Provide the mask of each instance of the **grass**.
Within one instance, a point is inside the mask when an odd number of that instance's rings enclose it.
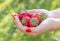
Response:
[[[58,31],[54,31],[43,34],[36,37],[33,37],[26,35],[18,30],[16,27],[16,25],[15,25],[13,20],[11,16],[11,14],[15,12],[16,13],[19,11],[17,10],[22,10],[35,9],[40,9],[53,10],[60,7],[60,0],[0,0],[0,41],[60,41],[60,30]]]

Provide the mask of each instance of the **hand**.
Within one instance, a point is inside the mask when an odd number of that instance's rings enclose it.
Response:
[[[44,33],[55,30],[59,30],[60,28],[60,8],[57,9],[52,11],[49,11],[49,13],[47,13],[47,17],[39,26],[34,29],[30,28],[32,29],[32,31],[36,32],[37,35],[40,34]]]
[[[39,30],[37,29],[37,31],[33,31],[37,28],[39,28],[37,27],[33,27],[32,29],[32,27],[28,29],[31,29],[31,32],[27,33],[26,30],[28,27],[22,25],[19,19],[17,14],[13,14],[12,17],[13,15],[14,21],[19,30],[25,33],[26,34],[33,36],[35,36],[40,32],[36,32]],[[34,9],[30,10],[25,10],[30,13],[30,12],[35,13],[42,13],[43,12],[47,17],[47,15],[49,12],[49,11],[42,9]]]
[[[34,9],[32,10],[27,10],[27,12],[31,12],[35,13],[33,12],[37,13],[35,12],[39,13],[44,12],[44,13],[47,17],[40,25],[36,27],[30,28],[28,29],[31,29],[31,32],[27,33],[26,30],[28,27],[22,25],[20,21],[19,20],[18,16],[16,15],[17,16],[13,15],[13,16],[15,20],[14,20],[16,24],[16,25],[18,28],[20,30],[26,34],[33,36],[38,36],[36,35],[40,34],[50,31],[54,30],[54,27],[57,27],[55,26],[56,24],[55,25],[56,21],[55,22],[56,19],[52,16],[52,11],[48,11],[43,9]],[[49,14],[50,12],[51,14]]]

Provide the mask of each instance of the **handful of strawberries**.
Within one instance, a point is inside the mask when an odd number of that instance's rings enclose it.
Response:
[[[24,11],[26,12],[20,12],[19,10],[18,15],[18,16],[21,22],[24,26],[31,27],[35,27],[39,25],[42,21],[43,19],[44,21],[44,17],[43,16],[42,18],[43,14],[33,13],[31,11],[31,13]]]
[[[39,26],[42,21],[47,17],[44,12],[36,11],[33,10],[29,11],[18,11],[18,15],[17,13],[20,23],[21,22],[23,26],[27,26],[28,28],[27,27],[25,31],[28,32],[32,32],[30,28]]]

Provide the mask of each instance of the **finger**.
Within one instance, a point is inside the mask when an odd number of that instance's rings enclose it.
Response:
[[[13,16],[14,20],[15,23],[19,30],[20,29],[21,30],[22,29],[22,25],[18,17],[19,16],[15,14],[11,15]]]
[[[44,13],[46,15],[50,14],[48,13],[50,12],[44,9],[33,9],[31,10],[26,10],[27,12],[32,13],[39,13],[37,14]]]
[[[14,19],[14,21],[19,30],[23,31],[21,32],[26,32],[26,29],[29,27],[23,26],[18,17],[18,15],[13,15]]]
[[[19,19],[17,14],[14,14],[12,15],[16,24],[19,24],[19,26],[23,26],[22,25]]]
[[[16,17],[14,17],[18,15],[16,14],[12,14],[12,16],[17,27],[20,31],[22,31],[16,22]]]

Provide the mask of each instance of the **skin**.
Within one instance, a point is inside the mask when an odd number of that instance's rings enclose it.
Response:
[[[12,15],[14,19],[14,21],[18,29],[28,35],[30,35],[34,37],[41,34],[55,30],[60,30],[60,11],[59,13],[60,9],[60,8],[56,9],[51,11],[49,11],[42,9],[37,9],[27,10],[27,12],[31,12],[35,13],[33,12],[38,13],[44,12],[44,14],[48,17],[43,21],[42,22],[39,26],[35,27],[28,28],[31,29],[32,32],[27,33],[26,30],[28,27],[22,25],[21,22],[20,23],[18,16],[17,18],[17,14],[14,14]]]

